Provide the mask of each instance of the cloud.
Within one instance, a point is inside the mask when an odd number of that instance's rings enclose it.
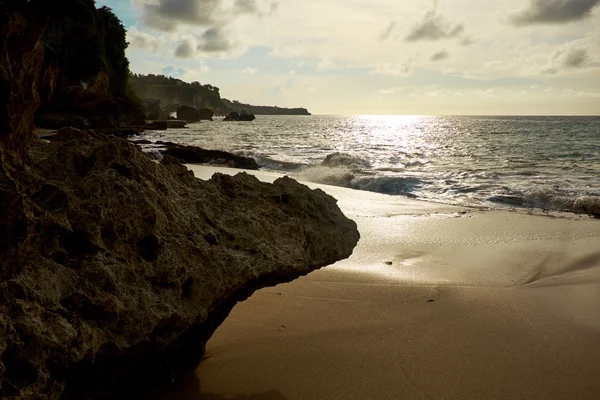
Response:
[[[221,0],[138,0],[134,3],[141,8],[144,22],[150,27],[158,30],[170,32],[175,31],[179,25],[186,25],[210,27],[224,26],[230,23],[236,16],[253,15],[260,17],[273,14],[277,9],[279,3],[275,1],[257,0],[237,0],[233,1]]]
[[[456,37],[463,33],[464,29],[464,25],[461,23],[452,23],[442,16],[437,13],[437,3],[435,3],[433,8],[426,13],[422,20],[415,25],[405,37],[405,41],[410,42],[424,40],[433,40],[431,41]]]
[[[129,43],[131,48],[139,48],[144,49],[152,53],[156,53],[161,51],[165,43],[165,38],[161,36],[156,36],[140,31],[134,26],[129,29],[127,33],[127,40]]]
[[[220,8],[220,0],[157,0],[149,2],[142,3],[142,10],[146,24],[155,29],[166,31],[173,31],[179,23],[205,26],[217,24],[222,22],[224,18]]]
[[[395,28],[397,24],[397,22],[395,21],[391,21],[388,25],[378,36],[378,40],[383,41],[384,41],[388,39]]]
[[[558,47],[553,51],[548,64],[541,69],[542,73],[549,75],[554,75],[564,70],[573,70],[586,68],[586,67],[595,65],[586,48],[586,42],[582,40],[578,40],[576,41],[564,44]]]
[[[258,8],[257,4],[255,0],[236,0],[234,4],[234,9],[236,13],[241,14],[249,14],[256,13],[258,12]]]
[[[563,60],[563,66],[570,68],[577,68],[583,66],[586,62],[588,58],[587,51],[583,49],[573,49],[566,54]]]
[[[197,47],[195,38],[191,36],[187,36],[179,42],[176,46],[174,53],[175,57],[180,58],[191,58],[195,56]]]
[[[230,37],[230,33],[222,28],[213,27],[201,34],[199,38],[199,43],[197,47],[198,50],[208,53],[225,53],[238,47],[239,43]]]
[[[561,24],[584,19],[590,16],[593,8],[600,4],[600,0],[531,0],[529,7],[512,15],[511,21],[514,25],[521,26],[536,24]]]
[[[243,74],[247,74],[251,75],[255,74],[260,71],[259,70],[251,67],[247,67],[241,70],[242,75]]]
[[[435,62],[447,59],[448,57],[449,59],[449,53],[444,49],[441,50],[431,55],[430,60],[430,61]]]

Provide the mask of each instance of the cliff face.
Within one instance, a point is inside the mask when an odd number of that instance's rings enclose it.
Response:
[[[125,55],[126,43],[126,29],[112,11],[106,7],[96,8],[94,0],[30,0],[26,6],[32,23],[44,28],[41,44],[45,52],[44,63],[46,71],[54,71],[53,76],[40,87],[41,104],[36,114],[36,124],[41,127],[53,128],[57,125],[68,125],[73,119],[72,115],[88,119],[92,126],[98,128],[110,128],[129,123],[143,123],[143,108],[128,89],[129,63]],[[63,122],[59,115],[66,115]]]
[[[195,368],[203,354],[204,344],[238,301],[242,301],[259,288],[291,280],[350,255],[359,237],[355,224],[342,215],[334,199],[319,190],[313,191],[286,177],[268,185],[244,174],[232,177],[218,175],[207,181],[200,180],[170,156],[158,165],[145,156],[138,147],[117,138],[65,128],[49,144],[33,139],[32,121],[47,74],[43,61],[42,31],[31,16],[28,2],[0,0],[0,26],[2,42],[0,73],[0,209],[0,399],[56,399],[111,398],[116,387],[162,382],[174,378],[178,370]]]

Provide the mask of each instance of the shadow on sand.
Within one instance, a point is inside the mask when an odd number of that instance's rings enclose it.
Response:
[[[200,380],[195,372],[191,372],[180,376],[176,384],[170,387],[157,389],[143,398],[145,400],[233,400],[288,400],[288,398],[281,393],[275,390],[254,394],[231,397],[227,397],[212,393],[203,392]]]

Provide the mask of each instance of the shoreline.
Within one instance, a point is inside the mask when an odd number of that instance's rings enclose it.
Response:
[[[501,211],[468,211],[464,208],[310,183],[336,197],[343,212],[357,222],[362,238],[351,257],[291,282],[259,291],[243,303],[238,304],[207,345],[207,355],[196,372],[150,398],[197,399],[398,399],[464,398],[507,399],[595,399],[600,391],[600,383],[596,378],[600,363],[600,290],[600,221],[556,218]],[[189,166],[199,178],[210,177],[214,172],[235,173],[240,171],[220,168]],[[276,179],[276,174],[252,171],[262,179]]]
[[[405,196],[388,194],[341,186],[312,182],[300,179],[293,174],[264,169],[256,170],[251,170],[217,166],[202,164],[185,164],[187,168],[193,171],[197,177],[204,180],[209,179],[213,172],[217,172],[227,174],[234,174],[242,172],[249,173],[266,182],[271,182],[280,177],[284,176],[288,176],[312,188],[318,188],[324,190],[335,197],[335,192],[340,193],[337,189],[341,189],[341,191],[349,191],[372,194],[374,199],[377,196],[383,196],[386,198],[399,199],[398,204],[427,204],[433,207],[436,206],[443,210],[447,208],[466,210],[473,212],[507,212],[522,215],[540,216],[542,217],[577,220],[600,220],[600,218],[589,214],[563,210],[551,210],[539,208],[511,207],[508,206],[495,208],[491,207],[472,205],[462,205],[433,201],[435,200],[412,198]]]

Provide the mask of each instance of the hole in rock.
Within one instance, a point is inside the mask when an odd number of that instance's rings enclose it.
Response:
[[[160,248],[160,244],[157,238],[154,234],[150,234],[143,237],[138,243],[138,247],[140,256],[145,260],[149,262],[153,262],[157,260],[159,255]]]
[[[113,248],[115,243],[118,239],[118,235],[116,233],[112,224],[110,224],[101,229],[101,237],[104,244],[107,248],[111,249]]]
[[[81,257],[94,254],[98,252],[99,248],[93,243],[88,232],[76,231],[65,234],[62,238],[61,243],[63,248],[70,254],[74,256]]]
[[[193,277],[189,276],[182,285],[181,289],[183,298],[186,298],[190,297],[192,290],[193,281]]]

